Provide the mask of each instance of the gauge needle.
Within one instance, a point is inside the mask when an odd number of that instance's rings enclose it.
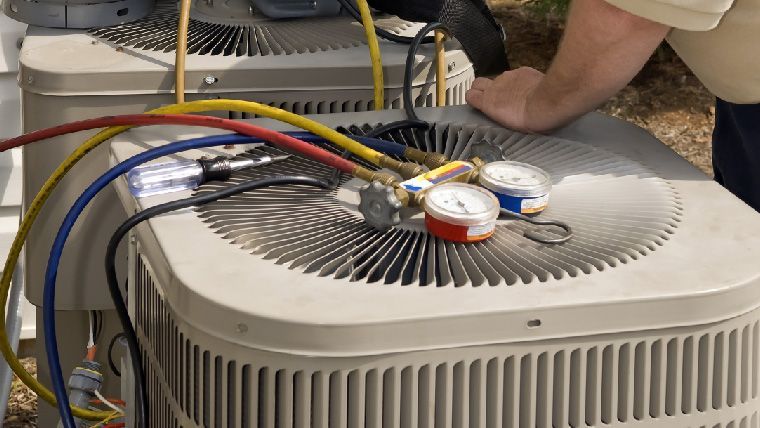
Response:
[[[456,200],[458,205],[466,212],[464,213],[469,213],[469,210],[467,209],[465,204],[455,195],[453,195],[454,199]]]

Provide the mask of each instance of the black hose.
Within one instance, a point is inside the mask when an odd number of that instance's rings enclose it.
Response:
[[[375,25],[375,31],[378,36],[389,41],[401,44],[412,44],[413,38],[392,33]],[[344,10],[352,16],[357,21],[363,24],[362,18],[360,13],[351,2],[350,0],[338,0]],[[434,42],[434,37],[427,37],[421,43],[430,43]]]
[[[118,377],[121,377],[121,373],[119,369],[113,359],[113,350],[115,345],[119,339],[126,337],[124,333],[119,333],[112,338],[109,344],[107,352],[107,358],[110,370]]]
[[[421,120],[400,120],[380,126],[367,133],[366,136],[370,138],[378,138],[383,135],[404,129],[428,129],[430,125],[428,122]]]
[[[135,384],[138,408],[137,415],[139,427],[148,427],[148,402],[144,371],[136,332],[131,322],[128,311],[121,292],[116,274],[116,254],[119,244],[125,235],[133,228],[142,222],[159,215],[189,207],[201,205],[248,191],[276,185],[287,185],[292,184],[328,188],[328,183],[317,179],[303,176],[276,176],[268,178],[247,182],[221,190],[166,203],[149,208],[136,214],[125,221],[112,236],[107,247],[105,258],[105,265],[108,288],[127,342],[131,363],[135,376]]]
[[[415,104],[413,98],[413,86],[415,59],[418,50],[424,39],[425,35],[435,30],[441,29],[445,30],[446,28],[444,24],[438,22],[434,22],[428,24],[420,30],[414,38],[409,48],[406,61],[405,68],[403,92],[404,109],[406,113],[407,119],[418,121],[420,120],[415,112]]]

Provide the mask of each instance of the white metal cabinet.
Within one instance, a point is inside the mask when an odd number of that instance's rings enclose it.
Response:
[[[21,126],[19,92],[17,81],[19,44],[23,37],[26,26],[7,17],[0,13],[0,140],[20,134]],[[0,263],[4,263],[6,258],[8,249],[17,230],[22,194],[21,149],[15,149],[10,152],[0,153]],[[35,311],[33,306],[25,302],[21,339],[30,339],[35,337]]]

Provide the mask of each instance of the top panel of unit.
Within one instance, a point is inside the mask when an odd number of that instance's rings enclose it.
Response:
[[[547,170],[555,179],[550,209],[541,216],[568,221],[576,230],[576,238],[561,246],[543,246],[524,239],[522,233],[531,227],[514,221],[501,221],[493,238],[481,244],[451,244],[429,236],[417,215],[409,212],[402,225],[388,232],[377,232],[364,225],[356,210],[358,181],[345,179],[335,191],[307,191],[295,188],[269,189],[215,203],[191,212],[154,219],[140,235],[145,254],[160,283],[176,285],[164,289],[172,307],[185,317],[204,312],[203,325],[217,334],[235,337],[229,320],[243,320],[262,326],[243,340],[261,347],[314,354],[384,353],[401,350],[525,340],[704,323],[738,315],[760,304],[760,216],[638,127],[599,115],[590,115],[552,136],[531,136],[505,130],[464,108],[422,110],[423,117],[435,124],[431,131],[399,133],[388,136],[402,143],[446,154],[450,159],[468,158],[471,145],[484,139],[499,145],[508,158],[534,164]],[[114,163],[138,152],[142,143],[156,144],[196,135],[177,128],[133,130],[113,146]],[[360,133],[373,126],[401,118],[397,111],[317,116],[321,122]],[[297,157],[284,163],[240,174],[231,183],[269,174],[295,172],[329,175],[331,170]],[[130,211],[184,195],[175,195],[135,200],[124,191],[122,182],[120,192]],[[266,120],[258,123],[284,129]],[[188,245],[205,251],[187,252]]]
[[[227,93],[238,93],[372,90],[371,67],[362,27],[347,16],[286,20],[254,20],[249,23],[227,23],[193,20],[190,28],[186,74],[188,99],[212,97]],[[87,31],[29,27],[20,55],[20,86],[27,92],[49,95],[100,95],[171,94],[174,82],[173,75],[176,38],[176,5],[162,2],[151,16],[133,23]],[[403,84],[403,72],[408,50],[406,45],[380,40],[387,89],[400,89]],[[449,41],[446,56],[449,77],[472,73],[472,65],[457,42]],[[435,73],[427,73],[435,49],[429,46],[421,46],[415,86],[428,82]],[[413,35],[420,26],[390,17],[378,19],[378,25],[398,34]]]
[[[362,27],[350,17],[344,16],[272,20],[249,11],[249,2],[241,2],[242,11],[226,10],[236,3],[232,1],[218,2],[199,0],[195,3],[188,30],[188,55],[231,56],[245,57],[250,56],[288,55],[337,50],[360,46],[366,43],[366,37]],[[134,22],[111,27],[90,29],[89,33],[100,39],[120,46],[159,52],[174,52],[176,47],[178,14],[176,1],[159,1],[153,13],[147,17]],[[396,34],[413,35],[422,26],[393,17],[377,19],[377,26]]]

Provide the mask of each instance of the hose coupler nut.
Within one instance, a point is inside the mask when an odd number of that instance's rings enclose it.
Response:
[[[444,165],[449,162],[448,158],[444,155],[440,153],[434,152],[426,152],[426,155],[423,161],[423,163],[429,167],[429,168],[434,169]]]
[[[420,165],[412,162],[405,162],[401,164],[401,165],[398,171],[397,171],[403,178],[408,179],[415,177],[424,173],[426,171]]]

